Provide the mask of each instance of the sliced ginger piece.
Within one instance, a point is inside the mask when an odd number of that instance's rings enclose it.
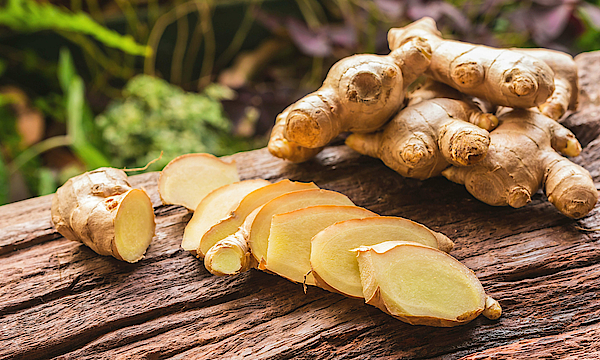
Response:
[[[253,180],[247,180],[231,184],[225,185],[214,190],[203,199],[195,210],[194,214],[185,229],[181,246],[185,250],[189,251],[196,254],[202,236],[213,226],[229,216],[237,207],[242,199],[251,192],[265,186],[270,184],[269,180],[255,179]]]
[[[181,205],[191,210],[195,210],[202,199],[212,191],[224,185],[240,181],[235,162],[225,162],[214,156],[209,154],[199,153],[182,155],[169,162],[161,172],[158,183],[158,187],[159,193],[164,204],[170,204]]]
[[[109,255],[121,260],[133,263],[138,261],[142,258],[154,235],[155,227],[155,221],[152,203],[144,190],[131,188],[124,171],[112,168],[100,168],[70,179],[58,189],[52,200],[52,220],[58,232],[62,234],[66,239],[82,242],[100,255]]]
[[[445,251],[450,251],[453,246],[452,241],[442,234],[433,231],[422,225],[401,217],[371,217],[367,218],[343,221],[328,227],[313,237],[311,246],[310,261],[313,275],[317,285],[327,290],[337,292],[350,297],[363,298],[363,293],[358,265],[355,254],[351,251],[361,246],[370,246],[386,241],[410,241],[419,243]]]
[[[252,211],[274,198],[285,193],[294,191],[310,189],[315,189],[318,187],[313,183],[307,183],[293,182],[289,180],[280,180],[282,181],[262,187],[246,195],[240,202],[236,209],[231,212],[230,216],[213,226],[203,235],[197,250],[197,255],[203,258],[211,247],[221,240],[237,232],[239,228],[243,223],[246,218]]]
[[[499,303],[485,294],[483,287],[473,272],[451,256],[439,250],[421,244],[399,241],[389,241],[372,246],[361,247],[356,250],[361,279],[366,303],[378,307],[383,311],[409,324],[448,327],[466,324],[482,313],[492,319],[497,319],[502,312]]]
[[[268,241],[270,232],[271,222],[274,215],[283,213],[315,205],[342,205],[353,206],[354,204],[346,195],[333,191],[318,189],[311,189],[309,190],[297,191],[284,194],[271,200],[263,206],[256,216],[251,225],[248,240],[249,245],[252,253],[259,264],[259,268],[263,269],[268,259],[267,255],[268,249]]]
[[[310,261],[311,239],[318,233],[334,223],[347,220],[378,216],[377,214],[366,209],[354,206],[323,205],[308,207],[285,213],[274,215],[271,221],[270,233],[268,241],[266,269],[292,281],[309,285],[315,285],[314,277],[310,272]]]

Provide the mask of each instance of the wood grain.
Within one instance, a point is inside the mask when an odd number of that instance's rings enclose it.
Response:
[[[530,205],[520,209],[487,206],[471,197],[463,187],[438,178],[421,181],[402,178],[377,160],[359,155],[344,146],[331,146],[309,163],[294,165],[271,157],[265,149],[233,155],[243,179],[262,178],[274,181],[285,178],[302,181],[314,181],[318,186],[347,194],[356,204],[382,214],[409,217],[447,235],[457,243],[452,254],[476,272],[488,293],[500,301],[505,312],[497,322],[479,318],[466,326],[446,329],[406,325],[361,302],[311,287],[305,295],[301,286],[256,270],[229,279],[211,276],[201,262],[179,247],[183,230],[191,215],[182,207],[162,205],[156,189],[157,173],[133,176],[132,182],[150,193],[157,216],[157,234],[144,259],[135,265],[99,256],[79,243],[68,241],[55,232],[50,221],[50,195],[0,207],[0,359],[37,359],[57,357],[63,359],[192,359],[370,359],[374,358],[517,359],[534,357],[583,359],[600,357],[600,232],[582,232],[575,227],[600,228],[600,207],[578,222],[564,217],[539,192]],[[563,120],[587,144],[581,156],[573,160],[589,170],[600,188],[600,124],[595,112],[600,110],[600,52],[577,56],[582,87],[581,110]]]

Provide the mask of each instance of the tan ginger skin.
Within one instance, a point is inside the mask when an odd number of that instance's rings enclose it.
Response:
[[[274,156],[295,163],[299,163],[307,161],[316,156],[322,149],[322,147],[312,148],[303,147],[285,138],[284,134],[286,122],[291,105],[277,116],[275,124],[272,129],[269,141],[267,147],[270,153]]]
[[[70,240],[82,242],[100,255],[109,255],[123,261],[135,262],[141,259],[154,233],[155,224],[152,204],[144,190],[132,189],[123,170],[111,168],[100,168],[69,179],[62,187],[57,190],[52,201],[51,214],[53,222],[58,232]],[[115,235],[115,224],[120,207],[125,199],[132,194],[135,195],[134,201],[140,206],[145,207],[147,219],[137,218],[141,221],[146,221],[147,229],[142,229],[136,244],[138,255],[133,258],[121,254],[117,245]]]
[[[555,89],[551,96],[542,104],[538,106],[539,110],[545,115],[555,120],[559,119],[565,114],[567,110],[576,110],[578,103],[578,96],[579,92],[578,83],[577,66],[573,58],[569,55],[563,52],[546,49],[511,49],[536,58],[545,62],[554,71],[554,79]]]
[[[465,185],[468,191],[478,199],[490,205],[499,206],[509,205],[516,208],[524,206],[531,201],[531,196],[542,186],[550,202],[564,215],[574,218],[583,217],[592,210],[598,199],[598,192],[588,171],[560,155],[557,151],[568,156],[577,156],[581,150],[581,146],[572,133],[554,120],[535,111],[516,109],[499,116],[500,124],[491,134],[491,143],[486,157],[475,165],[467,167],[451,167],[443,171],[442,175],[454,182]]]
[[[420,38],[413,38],[386,56],[364,54],[351,56],[336,63],[330,70],[321,88],[292,104],[285,124],[284,135],[286,139],[302,147],[311,148],[323,147],[343,131],[362,132],[372,132],[384,125],[403,104],[405,88],[427,69],[430,62],[431,52],[429,44]]]
[[[393,50],[398,48],[411,39],[417,37],[424,38],[432,46],[432,55],[430,67],[425,74],[436,80],[449,85],[467,94],[481,98],[493,104],[511,107],[531,108],[544,103],[554,90],[554,74],[552,70],[545,62],[528,55],[522,52],[442,39],[441,34],[437,29],[435,21],[429,17],[425,17],[403,28],[393,28],[388,33],[389,47]]]
[[[438,175],[451,164],[458,165],[471,165],[482,159],[488,151],[489,141],[489,132],[473,124],[482,122],[491,123],[497,122],[494,115],[482,113],[475,105],[463,101],[446,98],[438,98],[424,101],[401,110],[381,131],[369,134],[352,134],[346,139],[346,144],[359,153],[381,159],[385,164],[403,176],[421,179],[426,179]]]

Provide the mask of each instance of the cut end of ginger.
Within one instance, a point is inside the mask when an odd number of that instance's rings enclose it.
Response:
[[[137,189],[133,189],[124,195],[117,212],[114,222],[115,240],[116,254],[123,260],[129,262],[136,262],[142,258],[152,239],[155,233],[155,221],[152,204],[147,194],[143,190]]]
[[[186,154],[173,159],[161,172],[158,184],[158,189],[163,203],[168,204],[182,205],[190,210],[195,210],[202,199],[214,190],[224,185],[240,181],[235,162],[227,163],[212,155],[208,154]]]
[[[366,302],[403,321],[415,325],[423,325],[449,327],[465,324],[474,319],[486,309],[486,295],[480,282],[472,271],[448,254],[428,246],[407,242],[391,241],[372,246],[357,248],[357,258]],[[499,303],[490,301],[490,312],[499,316]]]
[[[406,219],[397,217],[371,217],[367,218],[343,221],[328,227],[314,236],[312,240],[310,260],[312,272],[315,277],[317,285],[328,290],[333,290],[349,297],[363,298],[363,291],[356,255],[351,250],[364,246],[370,246],[387,241],[411,241],[435,248],[440,248],[440,239],[447,239],[446,237],[429,229],[422,225]],[[452,247],[444,242],[444,248]]]
[[[230,216],[243,198],[251,192],[257,189],[270,184],[268,180],[257,179],[242,181],[222,186],[212,191],[203,199],[195,210],[194,214],[185,229],[181,247],[185,250],[189,251],[195,254],[199,246],[202,236],[213,226]]]
[[[268,241],[266,269],[290,280],[291,281],[308,285],[316,285],[314,278],[311,272],[310,261],[311,239],[318,233],[329,226],[337,222],[354,219],[377,216],[378,215],[366,209],[354,206],[324,205],[317,205],[304,208],[272,216]]]

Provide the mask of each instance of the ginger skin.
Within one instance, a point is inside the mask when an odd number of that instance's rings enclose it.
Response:
[[[322,149],[322,147],[312,148],[303,147],[291,141],[287,140],[284,136],[286,122],[291,106],[290,106],[277,116],[275,124],[271,132],[270,138],[267,147],[270,153],[274,156],[295,163],[299,163],[307,161],[316,156]]]
[[[451,164],[456,165],[471,165],[482,159],[486,154],[489,144],[489,132],[469,122],[477,123],[481,122],[492,123],[497,122],[494,115],[483,113],[473,105],[463,101],[445,98],[438,98],[424,101],[401,110],[381,131],[370,134],[352,134],[346,139],[346,144],[359,153],[381,159],[385,164],[403,176],[421,179],[426,179],[438,175]]]
[[[491,141],[487,156],[477,164],[469,167],[450,167],[442,172],[443,176],[454,182],[465,185],[468,191],[478,199],[490,205],[499,206],[509,205],[516,208],[524,206],[531,201],[531,196],[542,186],[550,202],[563,214],[572,218],[581,218],[592,210],[598,199],[598,192],[588,171],[558,154],[557,151],[568,156],[577,156],[581,150],[581,146],[572,133],[554,120],[535,111],[516,109],[505,113],[499,117],[500,124],[496,130],[491,133]]]
[[[577,65],[571,56],[563,52],[546,49],[512,49],[544,61],[553,70],[555,89],[551,96],[542,104],[538,106],[539,110],[545,115],[555,120],[559,119],[565,114],[567,110],[576,110],[578,102],[578,96],[579,92],[578,85]]]
[[[321,88],[292,104],[286,117],[284,133],[285,138],[301,147],[310,148],[323,147],[340,133],[345,131],[362,132],[371,132],[381,127],[403,104],[405,88],[426,70],[430,62],[431,52],[429,44],[420,38],[413,38],[386,56],[372,55],[356,55],[340,60],[330,70]]]
[[[426,74],[436,80],[449,85],[466,94],[478,97],[497,105],[527,108],[542,104],[554,91],[553,71],[545,62],[521,52],[470,44],[462,42],[442,39],[441,34],[437,29],[435,21],[427,16],[403,28],[393,28],[388,33],[389,47],[393,50],[398,48],[407,41],[415,37],[425,38],[432,48],[432,56],[430,66]]]

